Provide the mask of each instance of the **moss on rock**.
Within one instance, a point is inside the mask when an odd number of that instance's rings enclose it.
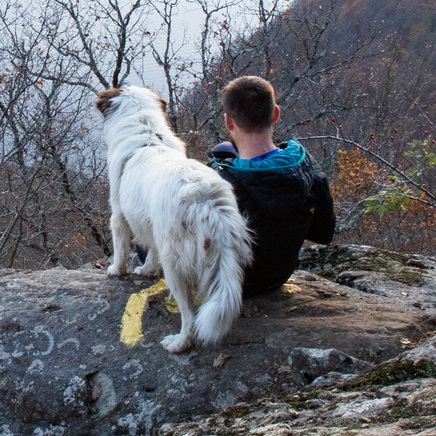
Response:
[[[354,378],[339,386],[341,390],[351,390],[367,388],[374,386],[389,386],[401,382],[418,378],[431,378],[436,377],[436,364],[428,359],[422,359],[416,362],[412,360],[407,359],[405,360],[397,360],[384,363],[373,368],[365,373]]]

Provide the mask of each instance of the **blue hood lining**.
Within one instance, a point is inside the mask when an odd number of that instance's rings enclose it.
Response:
[[[244,159],[236,158],[230,163],[217,161],[217,165],[237,171],[246,172],[285,172],[300,165],[305,158],[306,152],[304,148],[296,139],[293,138],[288,141],[285,148],[280,151],[280,152],[260,161],[255,161]]]

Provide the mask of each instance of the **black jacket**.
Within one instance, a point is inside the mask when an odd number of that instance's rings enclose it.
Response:
[[[241,213],[248,218],[249,227],[254,231],[253,265],[245,269],[245,279],[243,287],[244,296],[274,290],[286,282],[297,266],[299,252],[305,239],[322,244],[329,244],[333,237],[335,225],[335,215],[328,182],[320,167],[306,151],[301,163],[284,171],[240,171],[232,165],[233,159],[215,159],[212,165],[224,179],[232,184]],[[286,144],[280,146],[285,149]]]

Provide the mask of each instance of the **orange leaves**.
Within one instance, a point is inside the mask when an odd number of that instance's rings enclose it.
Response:
[[[339,149],[338,154],[337,167],[338,171],[332,185],[332,191],[335,197],[346,199],[349,201],[358,201],[366,193],[372,191],[374,186],[374,175],[377,171],[377,166],[373,162],[369,161],[363,151],[357,149],[347,150]]]
[[[428,246],[432,246],[431,240],[436,224],[436,216],[433,209],[419,199],[426,196],[410,186],[395,173],[379,166],[374,162],[361,149],[352,149],[348,150],[340,149],[338,153],[336,174],[331,184],[331,188],[335,201],[337,209],[343,212],[347,219],[354,223],[359,230],[359,234],[370,244],[384,245],[413,251],[419,251]],[[422,159],[423,148],[422,143],[413,150],[408,153],[409,158],[416,157],[418,161],[401,169],[407,174],[414,176],[414,172],[419,170]],[[427,140],[426,144],[431,142]]]
[[[0,72],[0,85],[3,84],[7,86],[10,85],[12,80],[13,80],[14,74],[13,70],[10,70],[12,69],[6,67],[4,71],[6,72],[2,73],[4,72]]]
[[[42,49],[41,52],[40,50],[38,54],[40,57],[44,57],[47,60],[49,60],[51,56],[50,55],[49,53],[46,54]]]

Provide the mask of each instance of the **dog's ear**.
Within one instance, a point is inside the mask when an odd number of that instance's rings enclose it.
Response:
[[[161,106],[162,111],[166,114],[167,104],[166,99],[165,101],[162,97],[158,96],[158,99]]]
[[[96,106],[97,108],[103,115],[105,117],[108,115],[110,106],[111,106],[111,99],[119,95],[124,90],[121,88],[113,88],[105,90],[97,94]]]

